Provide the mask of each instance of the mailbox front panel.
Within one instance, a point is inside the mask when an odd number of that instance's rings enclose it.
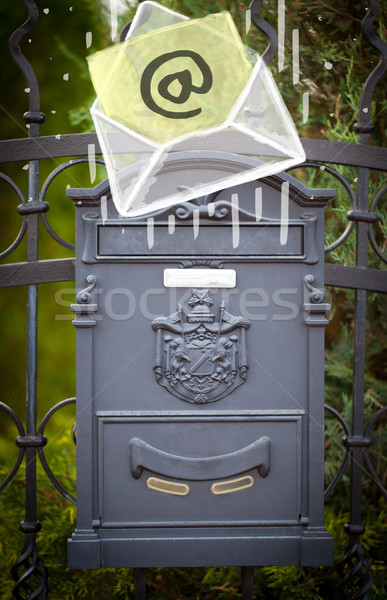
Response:
[[[78,526],[69,545],[69,565],[77,568],[185,565],[329,564],[332,559],[332,542],[323,525],[323,331],[327,306],[323,299],[323,194],[314,195],[288,176],[270,178],[224,191],[216,198],[203,199],[134,220],[119,218],[108,199],[106,208],[100,208],[101,188],[94,193],[95,199],[73,193],[77,210],[77,303],[72,307],[76,314],[78,379],[77,398]],[[287,220],[282,217],[284,184],[288,194]]]
[[[120,526],[134,528],[138,527],[183,526],[201,524],[215,526],[230,526],[259,525],[268,521],[276,525],[297,525],[301,514],[302,428],[302,414],[277,416],[245,414],[227,416],[222,413],[208,415],[204,418],[200,413],[180,414],[171,416],[113,416],[99,415],[99,507],[102,527]],[[148,453],[144,452],[137,464],[130,452],[134,439],[139,446],[148,446]],[[208,461],[208,457],[215,457],[214,463],[200,465],[200,461]],[[134,470],[140,461],[144,465],[139,473]],[[173,460],[176,455],[182,458],[178,467]]]
[[[250,326],[245,332],[248,371],[245,382],[222,399],[222,410],[247,409],[269,409],[304,408],[307,389],[308,349],[307,345],[308,329],[305,325],[303,303],[306,292],[303,279],[310,270],[308,266],[296,269],[290,264],[284,273],[281,265],[276,265],[274,275],[272,265],[228,263],[228,267],[235,269],[237,282],[235,289],[210,289],[207,297],[212,302],[211,313],[214,317],[213,327],[218,327],[222,301],[226,312],[249,322]],[[95,389],[95,406],[97,410],[105,410],[107,393],[109,398],[109,408],[116,410],[127,410],[134,408],[141,410],[187,410],[191,408],[156,382],[153,370],[157,339],[157,334],[152,327],[154,320],[175,314],[181,304],[183,321],[187,325],[192,288],[164,288],[163,275],[168,263],[142,265],[124,264],[119,268],[104,264],[99,270],[102,287],[98,288],[98,324],[93,332],[94,350],[93,384]],[[205,411],[211,408],[211,402],[200,407]],[[172,337],[180,337],[177,333],[169,332]],[[133,398],[133,381],[137,387]],[[190,362],[196,361],[193,354]],[[169,333],[163,330],[164,337]]]

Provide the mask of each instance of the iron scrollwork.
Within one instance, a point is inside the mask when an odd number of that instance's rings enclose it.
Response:
[[[192,309],[184,322],[182,305],[178,305],[178,311],[167,317],[156,317],[151,326],[157,333],[157,343],[156,360],[154,368],[157,382],[175,396],[183,400],[197,404],[204,404],[218,400],[229,394],[246,380],[248,367],[245,343],[245,333],[250,325],[248,320],[240,316],[235,316],[226,311],[224,301],[220,306],[218,321],[210,309],[213,303],[208,289],[193,289],[189,304]]]

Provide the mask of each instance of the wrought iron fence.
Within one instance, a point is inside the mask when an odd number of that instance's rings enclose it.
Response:
[[[39,284],[75,280],[75,267],[73,258],[38,260],[39,221],[57,244],[73,250],[74,246],[62,239],[49,224],[46,214],[50,207],[46,199],[47,190],[57,175],[73,165],[87,161],[89,144],[95,144],[96,154],[101,153],[96,135],[92,133],[57,136],[39,137],[39,130],[46,117],[40,110],[39,84],[33,69],[20,48],[20,43],[37,24],[39,12],[34,0],[24,0],[29,17],[11,36],[9,47],[13,59],[21,69],[29,89],[29,109],[23,116],[29,127],[29,138],[0,141],[0,162],[28,161],[28,196],[27,200],[17,183],[1,172],[0,177],[10,186],[20,201],[17,211],[22,219],[19,232],[11,245],[0,254],[1,260],[12,255],[23,239],[27,239],[27,261],[0,264],[0,287],[27,286],[27,333],[26,422],[9,406],[1,402],[0,409],[14,424],[18,433],[16,443],[19,449],[17,459],[0,486],[0,493],[13,480],[24,459],[25,463],[25,518],[19,525],[25,539],[19,558],[10,568],[14,581],[13,596],[19,599],[48,598],[48,570],[39,556],[36,535],[42,527],[38,519],[39,508],[36,501],[36,471],[38,459],[57,490],[69,501],[76,502],[52,473],[44,452],[46,443],[45,426],[54,413],[75,402],[75,398],[66,399],[52,407],[38,425],[37,420],[37,313]],[[387,499],[387,492],[370,459],[371,432],[386,414],[387,407],[381,408],[365,423],[364,419],[366,310],[367,292],[387,293],[387,274],[385,270],[367,267],[369,246],[382,267],[387,258],[377,244],[374,228],[378,221],[376,210],[387,191],[387,185],[382,186],[373,198],[369,198],[369,178],[371,170],[387,171],[387,149],[370,145],[373,125],[370,121],[371,103],[375,88],[387,70],[387,44],[376,35],[374,25],[380,9],[378,0],[370,0],[366,15],[361,24],[362,35],[380,54],[379,62],[365,81],[358,109],[358,118],[353,128],[358,135],[358,144],[309,139],[302,139],[308,162],[302,167],[324,169],[343,184],[350,197],[351,209],[347,214],[348,223],[346,229],[326,250],[327,254],[347,242],[351,235],[356,238],[356,264],[351,266],[327,262],[325,266],[326,285],[355,290],[355,298],[352,421],[351,426],[335,408],[326,405],[326,410],[342,427],[345,452],[342,463],[326,491],[326,495],[332,494],[350,463],[350,519],[344,528],[349,537],[347,550],[337,566],[339,575],[337,581],[342,597],[348,600],[371,598],[373,578],[372,569],[362,549],[362,486],[363,468],[367,469],[381,494]],[[278,41],[276,32],[260,15],[262,0],[253,0],[251,7],[251,17],[254,24],[269,37],[269,44],[264,55],[267,65],[277,53]],[[81,157],[61,164],[49,176],[39,191],[39,162],[49,157],[60,158],[73,156]],[[348,165],[358,168],[357,193],[353,192],[350,183],[335,169],[335,165]],[[252,584],[245,577],[242,589],[245,598],[251,598]]]

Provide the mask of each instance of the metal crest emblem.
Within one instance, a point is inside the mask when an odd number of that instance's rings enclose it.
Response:
[[[248,320],[240,316],[234,316],[226,311],[224,301],[220,306],[218,321],[210,309],[213,303],[208,289],[193,289],[189,304],[192,309],[184,321],[182,305],[178,305],[177,312],[167,317],[157,317],[152,323],[152,327],[157,333],[156,359],[154,369],[157,382],[178,398],[192,403],[203,404],[221,399],[230,393],[245,381],[248,368],[244,334],[251,324]]]

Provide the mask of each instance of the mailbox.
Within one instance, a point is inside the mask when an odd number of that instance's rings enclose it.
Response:
[[[115,211],[107,180],[93,189],[69,189],[77,214],[77,290],[74,325],[77,329],[77,528],[69,542],[69,566],[75,568],[232,565],[324,565],[332,562],[332,541],[323,524],[323,402],[324,332],[329,305],[324,302],[324,207],[334,190],[311,190],[284,172],[140,217],[123,219]],[[164,185],[189,186],[191,182],[239,171],[255,161],[225,152],[183,152],[172,154],[165,163],[154,194]]]

